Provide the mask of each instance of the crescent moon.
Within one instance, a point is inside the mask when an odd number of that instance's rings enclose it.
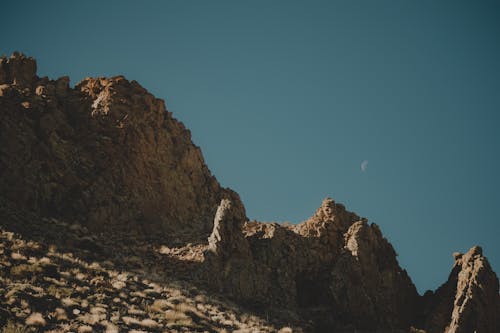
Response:
[[[368,165],[368,161],[367,160],[363,160],[361,164],[361,171],[364,172],[366,171]]]

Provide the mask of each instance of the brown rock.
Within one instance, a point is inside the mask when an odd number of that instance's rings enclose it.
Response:
[[[220,204],[215,215],[213,231],[208,239],[209,250],[221,259],[223,260],[234,256],[236,252],[243,254],[248,253],[248,244],[243,236],[242,229],[243,222],[247,220],[244,208],[240,201],[231,202],[229,199],[223,199]]]
[[[332,278],[330,289],[334,300],[335,308],[341,309],[336,315],[342,320],[349,318],[363,328],[396,328],[407,327],[414,319],[414,312],[418,305],[418,295],[416,289],[405,271],[399,267],[394,249],[382,235],[377,225],[373,224],[369,225],[364,221],[360,221],[353,224],[345,234],[345,241],[344,252],[336,263],[331,274]]]
[[[454,253],[455,263],[447,282],[438,289],[435,294],[428,295],[427,321],[426,326],[429,333],[439,332],[454,333],[477,332],[493,333],[500,331],[500,317],[498,316],[500,307],[499,284],[498,279],[482,252],[481,248],[477,246],[472,248],[466,254]]]
[[[368,226],[365,220],[353,223],[360,218],[327,197],[313,216],[302,224],[288,228],[275,223],[246,222],[243,226],[244,240],[239,227],[245,218],[245,214],[226,213],[227,218],[222,218],[220,212],[228,212],[227,202],[221,203],[216,219],[225,223],[215,222],[216,229],[209,240],[212,249],[207,264],[219,263],[210,271],[210,276],[219,276],[218,281],[225,281],[216,286],[246,303],[301,312],[306,316],[314,319],[318,330],[344,329],[355,322],[357,328],[395,328],[408,327],[413,320],[413,313],[418,301],[418,293],[405,271],[399,267],[394,249],[382,236],[377,225]],[[245,251],[234,250],[244,244]]]
[[[286,324],[296,321],[314,331],[408,331],[413,326],[424,328],[429,332],[498,332],[500,312],[498,280],[478,246],[465,254],[454,253],[455,264],[447,282],[436,291],[419,296],[406,272],[398,264],[395,251],[375,224],[371,224],[329,198],[325,199],[310,219],[296,226],[247,220],[244,206],[236,193],[220,186],[205,164],[200,149],[192,143],[190,132],[166,110],[165,103],[151,94],[137,83],[120,76],[109,78],[87,78],[71,89],[68,76],[53,80],[37,77],[35,60],[15,52],[10,58],[0,58],[0,218],[3,227],[47,240],[49,253],[54,254],[59,247],[76,251],[63,256],[70,262],[92,257],[106,258],[151,278],[184,278],[203,287],[209,287]],[[130,288],[131,303],[149,297],[137,281],[116,272],[108,278],[102,275],[92,278],[89,285],[74,287],[75,292],[87,295],[109,291],[113,306],[118,306],[128,298]],[[54,262],[34,265],[30,254],[0,251],[6,268],[1,274],[20,280],[35,279],[41,275],[49,282],[71,275],[59,270]],[[69,319],[86,316],[87,308],[96,310],[88,320],[93,324],[106,318],[86,299],[77,307],[63,298]],[[134,314],[142,316],[130,325],[157,328],[156,321],[143,320],[144,310],[136,310]],[[120,311],[114,311],[110,325],[100,324],[113,332],[120,322]],[[45,326],[45,314],[32,313],[30,325]],[[86,280],[87,272],[74,275],[81,282]],[[87,267],[101,270],[103,266],[95,262]],[[221,321],[229,330],[230,321],[221,317]],[[5,305],[16,302],[16,297],[10,297]],[[11,243],[13,233],[4,239]],[[50,300],[56,312],[59,305]],[[156,304],[148,300],[140,304]]]
[[[217,210],[214,221],[214,228],[208,240],[209,244],[208,249],[204,254],[204,258],[206,269],[204,273],[211,286],[219,290],[234,296],[246,299],[252,298],[252,294],[254,290],[252,282],[252,260],[248,242],[244,237],[242,231],[242,225],[246,219],[244,207],[237,197],[233,201],[226,199],[222,200]]]
[[[36,62],[32,57],[27,57],[22,54],[16,52],[9,58],[4,57],[0,58],[0,84],[12,84],[17,86],[21,88],[30,87],[32,86],[36,78]]]
[[[190,132],[166,110],[164,102],[150,94],[135,81],[128,81],[124,77],[85,79],[72,90],[69,86],[69,78],[64,77],[54,81],[36,78],[36,61],[15,53],[11,58],[0,58],[0,84],[4,84],[0,98],[0,140],[3,144],[0,148],[0,185],[2,199],[14,203],[21,209],[26,209],[41,215],[72,221],[76,220],[93,232],[106,232],[127,237],[133,235],[140,239],[168,241],[175,231],[177,239],[182,234],[185,239],[203,239],[212,229],[213,217],[221,198],[232,196],[231,191],[221,188],[206,166],[199,148],[191,142]],[[19,91],[16,95],[8,90]]]

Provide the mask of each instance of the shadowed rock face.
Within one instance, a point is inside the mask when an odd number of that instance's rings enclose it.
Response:
[[[499,284],[498,279],[487,260],[483,255],[480,246],[472,247],[466,254],[454,253],[455,263],[447,282],[440,287],[434,295],[428,295],[428,317],[426,325],[428,332],[464,333],[469,332],[498,332],[500,328],[500,307]]]
[[[162,265],[159,255],[150,253],[160,245],[169,244],[160,252],[169,254],[168,269],[155,268],[156,275],[181,273],[174,267],[183,267],[183,278],[229,296],[237,302],[282,318],[284,322],[307,323],[304,327],[318,331],[408,331],[412,325],[428,332],[472,332],[491,333],[500,331],[500,307],[498,279],[478,246],[468,252],[455,255],[455,264],[447,282],[436,291],[419,296],[407,273],[399,266],[394,249],[375,224],[370,224],[331,199],[325,199],[310,219],[294,226],[248,221],[244,207],[237,194],[221,187],[205,165],[200,149],[191,142],[190,132],[167,111],[163,101],[154,97],[136,82],[120,76],[109,78],[87,78],[71,89],[68,77],[52,80],[37,77],[35,60],[16,53],[9,58],[0,58],[0,218],[5,210],[13,217],[18,212],[43,231],[45,221],[64,221],[61,225],[83,224],[81,229],[97,236],[86,240],[86,252],[96,252],[98,239],[109,241],[103,249],[129,249],[137,263],[147,262],[149,267]],[[141,240],[140,249],[126,242],[117,248],[111,235],[122,239],[133,238]],[[26,219],[12,219],[10,226],[23,224]],[[109,255],[114,250],[101,250],[100,257]]]
[[[12,201],[20,207],[43,215],[79,221],[95,232],[121,231],[148,239],[181,238],[204,239],[211,229],[216,208],[222,198],[235,196],[233,192],[221,188],[204,163],[200,149],[191,142],[190,132],[165,109],[164,102],[150,94],[135,81],[129,81],[122,77],[86,79],[70,89],[68,77],[64,77],[54,81],[36,76],[36,64],[33,59],[17,54],[9,58],[1,58],[0,63],[0,186],[4,199]]]
[[[354,322],[364,323],[365,328],[376,327],[404,327],[414,322],[415,310],[418,306],[418,295],[414,286],[407,274],[399,265],[396,259],[396,253],[392,247],[382,235],[379,228],[376,224],[369,225],[364,221],[360,221],[353,224],[345,234],[344,251],[342,255],[335,264],[331,274],[332,281],[330,287],[335,303],[335,308],[340,309],[339,318],[351,317]]]

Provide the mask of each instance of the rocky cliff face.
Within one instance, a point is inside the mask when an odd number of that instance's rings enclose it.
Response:
[[[203,238],[210,232],[216,208],[222,198],[236,196],[231,191],[221,188],[204,163],[200,149],[191,142],[190,132],[166,110],[164,102],[151,95],[135,81],[129,81],[122,77],[86,79],[70,89],[68,77],[52,80],[37,77],[35,60],[15,53],[12,57],[0,59],[0,184],[3,198],[15,203],[21,208],[36,212],[41,215],[79,221],[94,232],[120,231],[147,239],[184,238]]]
[[[294,226],[248,220],[242,203],[235,192],[221,187],[205,165],[200,150],[191,141],[189,131],[167,111],[163,101],[155,98],[137,83],[120,76],[111,78],[87,78],[71,89],[68,77],[52,80],[36,76],[36,61],[17,53],[0,61],[0,223],[3,228],[23,231],[27,237],[38,235],[42,242],[67,247],[87,260],[111,260],[118,266],[158,279],[181,278],[201,288],[208,288],[254,310],[295,325],[296,330],[353,332],[357,330],[393,332],[410,330],[412,326],[431,332],[497,332],[500,328],[500,307],[498,279],[478,246],[463,255],[458,254],[448,281],[436,291],[420,297],[406,272],[398,264],[395,251],[375,224],[370,224],[331,199],[325,199],[310,219]],[[78,232],[77,236],[62,235],[52,231],[57,225]],[[126,241],[132,238],[141,240],[140,244]],[[0,298],[0,313],[10,313],[3,308]],[[8,274],[9,270],[0,270],[0,274]],[[15,277],[6,275],[15,283]]]

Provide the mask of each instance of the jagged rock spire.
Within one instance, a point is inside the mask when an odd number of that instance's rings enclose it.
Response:
[[[435,293],[429,293],[424,297],[427,304],[426,313],[426,322],[425,326],[428,333],[458,333],[479,332],[494,333],[500,331],[500,302],[498,278],[484,255],[481,247],[475,246],[464,254],[460,253],[453,253],[455,263],[448,279]]]

